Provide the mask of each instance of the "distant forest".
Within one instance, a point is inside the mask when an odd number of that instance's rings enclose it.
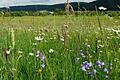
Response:
[[[101,6],[106,7],[108,11],[119,11],[120,10],[119,5],[120,7],[120,0],[98,0],[88,3],[84,2],[80,2],[80,4],[78,7],[78,2],[74,2],[70,3],[73,7],[76,12],[78,9],[79,6],[80,8],[80,10],[88,10],[92,11],[95,10],[95,6],[100,7]],[[64,9],[64,4],[57,4],[53,5],[33,5],[19,6],[10,6],[10,10],[13,11],[39,11],[44,10],[49,11],[53,11],[57,9],[65,10]],[[1,10],[7,10],[7,8],[5,7],[1,8],[0,9]]]

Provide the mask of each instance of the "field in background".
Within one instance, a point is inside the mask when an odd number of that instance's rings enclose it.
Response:
[[[100,24],[97,17],[95,16],[45,16],[43,17],[25,16],[23,17],[0,17],[0,79],[3,80],[119,80],[120,78],[120,54],[119,56],[120,50],[120,34],[119,36],[120,30],[120,20],[111,17],[105,16],[99,16]],[[8,63],[7,61],[8,58]]]

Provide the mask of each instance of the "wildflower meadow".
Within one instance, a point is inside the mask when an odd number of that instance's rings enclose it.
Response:
[[[120,19],[117,19],[113,17],[109,17],[108,15],[101,15],[87,16],[81,15],[77,16],[73,15],[62,15],[60,16],[51,15],[47,16],[34,16],[12,17],[0,17],[0,80],[120,80]]]

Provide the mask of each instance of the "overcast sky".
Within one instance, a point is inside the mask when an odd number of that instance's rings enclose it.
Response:
[[[63,3],[67,1],[65,0],[0,0],[0,7],[3,6],[17,5],[21,5],[30,4],[52,4]],[[68,0],[71,2],[79,2],[77,1],[82,2],[90,2],[95,0]]]

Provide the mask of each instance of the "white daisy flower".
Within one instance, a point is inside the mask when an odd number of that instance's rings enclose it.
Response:
[[[6,53],[9,54],[10,54],[10,50],[7,50]]]
[[[45,64],[42,64],[41,67],[44,68],[45,66]]]
[[[49,53],[53,53],[54,51],[55,50],[51,49],[50,48]]]
[[[22,54],[23,52],[22,51],[18,51],[18,53]]]
[[[61,40],[62,41],[64,42],[64,39],[62,37]]]
[[[38,36],[34,38],[36,39],[34,40],[41,41],[44,39],[39,36]]]
[[[30,56],[34,56],[34,53],[29,53]]]

